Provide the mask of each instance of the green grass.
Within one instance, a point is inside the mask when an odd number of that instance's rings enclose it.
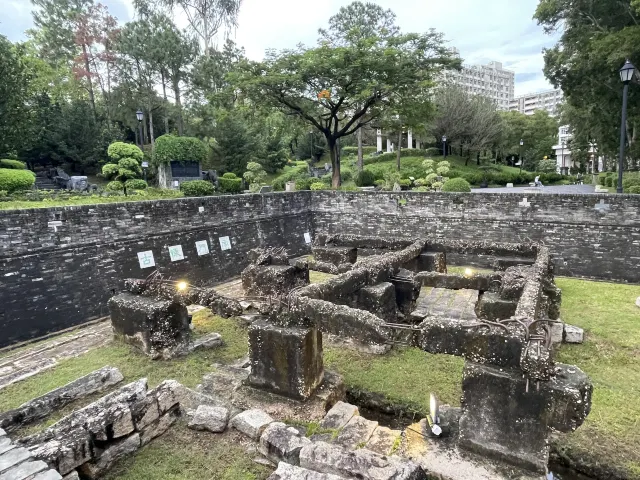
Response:
[[[125,378],[125,382],[130,382],[144,377],[148,378],[149,386],[154,386],[167,379],[174,379],[192,388],[201,382],[203,375],[211,371],[211,363],[229,363],[246,355],[248,350],[246,330],[240,326],[236,320],[217,317],[210,314],[209,310],[203,310],[193,315],[193,321],[197,334],[216,332],[221,334],[225,345],[220,348],[196,352],[186,357],[168,361],[154,361],[136,351],[128,345],[114,340],[110,345],[93,350],[89,354],[61,361],[58,365],[42,374],[11,385],[0,391],[0,412],[14,408],[31,399],[46,393],[93,371],[108,365],[119,368]]]
[[[163,435],[144,447],[133,456],[121,461],[105,476],[105,480],[229,480],[265,480],[274,469],[257,464],[252,460],[257,454],[252,455],[247,452],[248,444],[242,444],[246,441],[238,433],[228,432],[222,435],[193,431],[179,423]]]

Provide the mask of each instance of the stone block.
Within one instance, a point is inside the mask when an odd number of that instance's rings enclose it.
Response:
[[[247,410],[239,414],[232,418],[230,424],[236,429],[256,442],[270,423],[274,422],[273,418],[261,410],[251,409],[253,410]]]
[[[129,293],[123,293],[113,297],[109,301],[109,306],[114,333],[127,342],[137,347],[144,353],[155,359],[168,359],[187,353],[191,334],[189,318],[186,306],[177,302],[166,300],[158,300]]]
[[[241,273],[242,285],[246,294],[250,296],[258,296],[258,297],[287,295],[291,290],[310,284],[308,266],[303,263],[295,266],[289,265],[250,265]]]
[[[79,470],[83,478],[87,478],[93,480],[101,478],[116,462],[128,456],[133,454],[139,449],[141,444],[139,434],[135,433],[129,437],[115,443],[111,445],[106,449],[100,453],[97,459],[82,465]]]
[[[427,476],[420,466],[408,460],[403,460],[396,457],[391,457],[380,455],[365,449],[361,449],[349,452],[340,447],[321,442],[317,442],[302,449],[300,453],[300,467],[345,478],[355,478],[373,480],[426,480]]]
[[[30,455],[29,451],[24,448],[14,448],[0,455],[0,474],[4,473],[10,469],[23,462],[30,459],[31,455]]]
[[[140,440],[141,446],[144,446],[154,439],[163,434],[176,422],[180,415],[179,408],[175,408],[169,411],[160,417],[154,422],[147,426],[144,430],[140,431]]]
[[[413,274],[407,270],[401,269],[396,276],[393,277],[391,281],[395,288],[396,292],[396,303],[399,311],[408,316],[415,308],[420,292],[421,286],[421,282],[415,278]]]
[[[93,443],[89,434],[84,431],[77,431],[72,434],[67,434],[63,440],[52,439],[36,446],[31,450],[33,457],[44,461],[50,465],[55,465],[60,474],[65,475],[86,462],[92,460],[93,456]]]
[[[0,475],[0,480],[26,480],[32,478],[32,476],[49,468],[47,464],[41,461],[27,461],[15,466]]]
[[[47,471],[39,473],[30,480],[60,480],[63,478],[62,477],[57,471],[53,470],[47,470]]]
[[[117,368],[107,366],[80,378],[62,387],[55,389],[48,393],[23,404],[18,408],[0,414],[0,426],[10,432],[22,426],[28,425],[46,417],[55,411],[76,400],[101,391],[113,386],[122,381],[124,377]]]
[[[418,343],[419,347],[426,352],[462,356],[469,360],[479,363],[488,363],[504,367],[519,368],[522,351],[525,340],[523,331],[511,327],[507,330],[501,328],[484,326],[469,328],[472,323],[437,317],[431,317],[426,319],[417,327],[421,330]]]
[[[510,267],[506,269],[502,278],[502,284],[500,290],[500,297],[506,300],[519,300],[523,292],[527,278],[531,271],[531,267]]]
[[[0,454],[1,454],[11,449],[16,447],[15,446],[11,441],[10,438],[5,436],[6,437],[0,437]]]
[[[582,328],[567,324],[565,324],[564,329],[564,340],[563,338],[564,343],[575,344],[582,344],[584,340],[584,332]]]
[[[251,367],[251,372],[248,379],[249,384],[255,387],[266,389],[275,393],[299,400],[307,400],[322,382],[324,377],[322,350],[322,337],[318,330],[314,328],[284,327],[276,326],[265,321],[255,321],[249,329],[249,344]]]
[[[196,339],[190,346],[190,351],[193,352],[200,350],[205,350],[219,347],[223,345],[224,343],[220,334],[216,333],[212,333]]]
[[[355,415],[359,415],[358,407],[345,402],[339,401],[328,412],[320,423],[320,427],[323,429],[334,429],[339,430],[343,428]]]
[[[508,300],[501,298],[499,294],[490,292],[486,292],[480,297],[476,307],[476,315],[480,318],[492,321],[508,319],[515,315],[517,307],[517,301],[513,300]]]
[[[215,407],[204,405],[200,405],[197,409],[193,418],[189,423],[188,427],[195,430],[203,430],[215,433],[220,433],[225,431],[229,420],[229,409],[222,407]]]
[[[557,344],[562,343],[564,334],[564,323],[560,321],[556,321],[549,323],[551,334],[551,339],[553,344]]]
[[[353,416],[350,421],[346,424],[337,437],[335,441],[336,444],[350,450],[363,447],[370,439],[373,433],[378,426],[378,422],[368,420],[358,415],[359,416]]]
[[[357,259],[358,252],[357,248],[353,247],[327,246],[314,246],[312,249],[312,253],[316,261],[320,262],[329,263],[337,266],[343,264],[354,264]]]
[[[427,287],[451,289],[468,289],[482,291],[497,291],[503,274],[499,272],[494,272],[489,274],[475,273],[468,276],[460,274],[451,274],[435,272],[418,272],[415,277],[423,286]]]
[[[393,284],[387,282],[383,282],[376,285],[362,288],[356,294],[356,301],[354,307],[360,309],[368,311],[389,322],[394,322],[397,317],[396,294],[395,288]]]
[[[558,364],[555,376],[549,382],[530,383],[528,390],[521,369],[510,370],[467,362],[463,374],[462,414],[459,425],[460,430],[459,441],[461,446],[483,455],[541,473],[545,473],[548,462],[548,438],[552,428],[561,431],[572,431],[582,423],[590,410],[592,387],[586,375],[576,367]]]
[[[73,471],[64,477],[63,478],[62,480],[80,480],[78,473],[75,469],[74,471]]]
[[[422,252],[417,258],[417,262],[416,267],[418,272],[424,271],[427,272],[434,272],[445,273],[447,272],[446,253],[444,252]]]
[[[297,430],[282,423],[276,422],[270,424],[261,435],[259,446],[259,452],[275,464],[282,461],[292,465],[299,465],[299,457],[300,451],[303,447],[312,444],[309,439],[301,435]]]
[[[373,433],[364,448],[378,454],[385,455],[392,455],[398,446],[401,439],[402,432],[399,430],[393,430],[387,427],[378,426]]]
[[[306,469],[286,463],[280,462],[275,472],[266,479],[269,480],[344,480],[343,477],[314,471]]]

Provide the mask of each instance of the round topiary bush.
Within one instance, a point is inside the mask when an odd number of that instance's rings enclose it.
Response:
[[[124,183],[120,181],[110,181],[105,187],[106,190],[110,192],[123,192],[124,190]]]
[[[238,178],[237,175],[231,172],[226,172],[228,173],[223,174],[222,178],[229,179],[234,179]]]
[[[119,160],[127,158],[131,158],[137,160],[138,162],[142,162],[144,155],[142,151],[139,147],[135,145],[122,142],[115,142],[110,144],[107,152],[109,157],[114,163],[118,163]]]
[[[197,197],[204,196],[213,195],[215,190],[213,184],[204,180],[195,180],[193,181],[187,181],[180,183],[180,190],[188,197]]]
[[[0,189],[10,193],[22,190],[27,190],[32,188],[35,182],[35,175],[32,171],[14,169],[0,168]]]
[[[355,184],[360,187],[365,187],[374,186],[375,178],[374,174],[370,171],[365,169],[366,170],[359,171],[355,178]]]
[[[310,190],[312,191],[316,191],[323,190],[327,188],[326,184],[322,182],[315,182],[310,185]]]
[[[442,189],[443,192],[471,192],[471,188],[468,182],[462,178],[453,178],[448,180],[443,184]]]
[[[147,182],[141,179],[130,179],[125,182],[125,185],[128,190],[145,190],[148,186]]]
[[[23,162],[17,160],[9,159],[0,159],[0,168],[22,170],[26,169],[26,164]]]
[[[218,180],[220,191],[223,193],[228,193],[232,194],[241,193],[242,189],[242,179],[238,178],[232,173],[226,173],[220,178]],[[233,174],[233,177],[229,176]]]
[[[625,193],[634,194],[640,194],[640,185],[636,185],[632,186],[628,187],[630,188],[625,189]]]

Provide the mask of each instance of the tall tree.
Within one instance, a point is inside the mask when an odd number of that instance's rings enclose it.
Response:
[[[386,110],[395,111],[399,100],[396,93],[430,84],[439,71],[456,65],[460,62],[445,45],[441,34],[432,31],[422,34],[398,34],[388,38],[381,36],[357,39],[344,46],[337,46],[321,40],[320,46],[313,48],[299,47],[295,50],[271,51],[263,63],[247,63],[243,73],[237,79],[237,85],[246,91],[256,103],[269,105],[296,116],[323,134],[329,147],[333,169],[332,186],[340,187],[340,166],[338,143],[339,139],[352,134],[379,117]]]
[[[0,77],[3,81],[0,81],[0,156],[15,152],[20,143],[20,135],[25,115],[27,111],[25,102],[27,94],[26,82],[27,78],[24,68],[14,47],[6,37],[0,35]]]

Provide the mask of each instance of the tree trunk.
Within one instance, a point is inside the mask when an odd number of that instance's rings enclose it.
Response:
[[[400,128],[398,135],[398,142],[396,159],[396,163],[397,171],[400,171],[401,165],[401,152],[402,146],[401,148],[402,142],[402,131]]]
[[[152,149],[153,150],[154,149],[155,141],[154,137],[153,120],[153,114],[152,107],[149,107],[149,113],[148,117],[149,121],[149,138]]]
[[[173,82],[173,87],[175,99],[175,103],[177,108],[178,122],[178,132],[179,136],[183,136],[184,134],[183,114],[182,109],[181,99],[181,95],[179,83],[179,78],[176,77]]]
[[[359,128],[357,133],[358,149],[358,153],[357,168],[360,173],[363,169],[364,164],[363,153],[363,148],[362,131],[363,127],[362,127],[360,128]]]
[[[97,118],[97,114],[93,86],[91,78],[91,70],[87,51],[86,46],[83,42],[82,48],[84,61],[85,63],[85,68],[87,72],[88,90],[90,100],[95,117]]]
[[[330,136],[326,136],[327,141],[330,152],[330,155],[332,167],[332,188],[339,188],[341,184],[340,171],[338,145],[337,140]]]
[[[478,150],[477,155],[477,166],[480,166],[480,153]]]
[[[164,120],[165,134],[169,134],[169,119],[167,114],[167,110],[168,102],[166,90],[166,81],[165,72],[161,70],[161,78],[163,93],[163,97],[165,102],[164,111]]]

